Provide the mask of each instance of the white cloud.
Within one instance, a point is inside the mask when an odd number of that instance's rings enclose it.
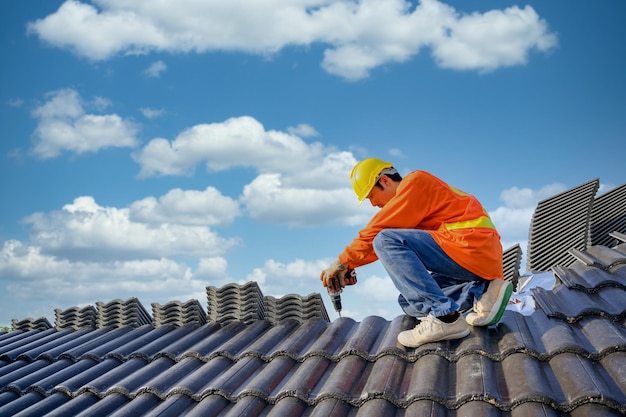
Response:
[[[161,109],[154,109],[147,107],[143,107],[139,109],[143,116],[149,119],[154,119],[159,117],[163,115],[165,110]]]
[[[70,259],[139,259],[145,257],[155,258],[176,256],[195,257],[223,254],[238,242],[234,239],[223,239],[207,227],[165,222],[164,213],[152,212],[152,221],[164,220],[160,223],[140,223],[130,219],[130,208],[100,207],[92,197],[83,196],[75,199],[73,203],[65,205],[61,210],[48,213],[36,213],[24,219],[25,224],[31,224],[31,239],[43,252]],[[180,216],[179,208],[166,205],[174,217]],[[182,210],[190,210],[188,205]]]
[[[445,68],[486,71],[505,66],[524,64],[531,51],[548,51],[557,44],[556,37],[531,6],[464,14],[441,2],[434,0],[422,0],[415,9],[410,2],[403,0],[356,0],[295,2],[291,0],[207,2],[187,0],[154,2],[146,0],[130,2],[115,0],[99,0],[93,5],[75,0],[66,0],[56,12],[28,24],[28,30],[54,46],[65,48],[93,60],[104,60],[118,54],[146,54],[154,51],[202,53],[225,50],[267,55],[293,45],[307,47],[316,44],[326,45],[322,66],[329,73],[351,80],[357,80],[368,76],[371,70],[382,65],[405,62],[418,54],[421,48],[430,47],[438,64]]]
[[[364,278],[357,277],[358,283],[353,287],[347,287],[345,296],[344,297],[346,306],[350,306],[351,296],[355,301],[356,306],[363,300],[367,300],[367,305],[363,308],[357,309],[360,314],[359,318],[361,319],[369,315],[377,315],[383,317],[392,318],[403,312],[397,303],[399,292],[396,288],[391,280],[388,276],[380,277],[376,275],[372,275]],[[354,296],[347,292],[354,292]]]
[[[7,104],[11,107],[19,108],[20,107],[24,104],[24,100],[23,99],[18,97],[18,98],[9,99],[7,102]]]
[[[455,69],[477,69],[483,71],[493,70],[502,67],[526,64],[530,51],[536,50],[546,52],[552,49],[557,43],[556,36],[549,33],[546,22],[541,19],[532,7],[526,6],[521,9],[516,6],[502,10],[493,10],[483,14],[475,13],[465,15],[451,21],[444,34],[434,42],[433,55],[441,67]]]
[[[172,276],[188,277],[189,273],[188,267],[166,259],[151,259],[136,261],[88,262],[75,262],[42,253],[41,248],[34,246],[27,246],[18,241],[10,240],[3,243],[0,271],[5,279],[32,281],[38,282],[39,278],[43,276],[53,279],[69,279],[73,278],[79,281],[87,279],[93,279],[109,281],[120,274],[110,274],[110,270],[125,271],[126,278],[135,277],[144,275],[156,278],[165,278]]]
[[[163,175],[189,175],[198,163],[204,162],[209,170],[214,171],[225,170],[234,167],[254,167],[262,173],[279,169],[283,172],[313,169],[327,150],[319,143],[308,144],[295,135],[273,130],[265,130],[264,126],[252,117],[245,116],[228,119],[222,123],[200,124],[180,133],[176,139],[171,142],[162,138],[153,139],[132,157],[141,165],[140,176]]]
[[[111,101],[104,97],[100,97],[98,96],[93,99],[92,103],[95,109],[99,111],[103,111],[109,107],[111,106]]]
[[[15,302],[25,301],[40,304],[50,310],[38,313],[49,316],[53,308],[62,308],[83,304],[92,304],[98,301],[108,302],[113,299],[136,297],[152,302],[165,302],[175,300],[201,299],[205,289],[206,282],[193,278],[190,270],[187,266],[165,258],[126,261],[94,262],[85,261],[73,262],[50,255],[43,254],[39,248],[25,245],[16,241],[6,241],[0,251],[0,274],[7,283],[4,296]],[[148,309],[150,304],[144,304]],[[20,319],[25,317],[14,317]]]
[[[319,136],[319,133],[311,126],[307,124],[299,124],[299,125],[287,128],[287,132],[290,134],[301,137],[310,137]]]
[[[204,191],[192,190],[172,189],[160,198],[150,197],[134,202],[130,205],[129,220],[145,223],[174,223],[182,225],[227,225],[232,223],[235,217],[240,215],[239,204],[234,200],[221,194],[215,187],[207,187]]]
[[[47,101],[33,111],[34,117],[39,121],[34,135],[35,140],[31,151],[36,157],[44,159],[53,158],[65,151],[81,154],[91,152],[96,152],[102,149],[112,147],[133,147],[137,145],[137,140],[135,136],[137,129],[133,123],[115,114],[101,115],[87,114],[84,108],[84,104],[78,93],[71,89],[63,89],[47,94]],[[101,108],[108,106],[108,100],[99,97],[94,100],[93,105]]]
[[[534,208],[539,201],[552,197],[566,190],[567,188],[564,184],[558,183],[553,183],[542,187],[538,190],[534,190],[529,188],[522,188],[514,187],[504,190],[500,195],[500,199],[505,203],[506,207],[515,208],[526,208],[530,207]]]
[[[271,223],[286,224],[291,226],[314,227],[326,224],[345,224],[350,225],[365,224],[373,214],[364,207],[362,211],[357,205],[357,201],[352,190],[347,188],[331,190],[325,190],[284,186],[280,174],[262,174],[245,187],[241,199],[250,217],[259,221]]]
[[[203,191],[175,189],[160,197],[137,201],[128,208],[105,207],[98,205],[92,197],[79,197],[58,211],[33,214],[22,221],[30,227],[30,244],[24,244],[15,240],[5,241],[0,251],[0,279],[4,300],[23,301],[34,314],[49,317],[53,308],[136,297],[152,302],[164,303],[172,300],[205,299],[205,286],[216,280],[231,281],[226,272],[227,262],[222,256],[240,242],[235,238],[224,239],[209,229],[206,224],[230,224],[239,213],[237,202],[209,187]],[[25,311],[25,305],[18,308],[3,302],[0,312],[3,317],[18,310]],[[198,259],[198,268],[196,274],[186,265],[172,258]]]
[[[389,149],[388,153],[395,158],[405,158],[406,156],[400,149],[396,148],[393,148]]]
[[[134,154],[134,158],[141,166],[141,176],[158,174],[179,175],[192,172],[197,164],[205,163],[209,170],[224,170],[239,167],[252,168],[260,174],[244,187],[239,200],[252,219],[262,222],[302,227],[310,227],[330,224],[356,225],[365,223],[373,214],[373,209],[366,205],[359,208],[349,181],[349,172],[357,161],[350,152],[338,152],[319,143],[308,144],[293,134],[271,130],[267,131],[258,121],[250,116],[229,119],[222,123],[196,125],[180,134],[171,142],[161,138],[152,140]],[[150,198],[131,206],[135,214],[143,210],[150,210],[150,216],[154,215],[155,200]],[[210,216],[210,209],[204,212]]]
[[[503,206],[489,213],[489,214],[502,237],[508,241],[522,241],[527,239],[528,235],[530,221],[535,208],[534,206],[530,206],[522,208],[515,208]]]
[[[222,283],[233,282],[227,273],[227,268],[228,264],[226,259],[222,257],[211,257],[209,258],[200,258],[198,265],[196,276],[201,277],[206,277],[206,279],[211,281],[213,286],[217,285],[213,282],[224,282]]]
[[[601,182],[598,190],[596,196],[597,197],[606,193],[616,188],[617,186],[613,184],[609,183],[603,183]]]
[[[167,66],[163,61],[159,60],[160,61],[156,61],[150,65],[150,67],[145,70],[144,73],[149,77],[155,78],[159,78],[162,73],[167,70]]]

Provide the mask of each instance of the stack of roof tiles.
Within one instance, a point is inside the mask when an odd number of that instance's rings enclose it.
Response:
[[[566,250],[555,250],[555,248],[576,249],[583,249],[588,245],[589,229],[589,219],[595,195],[599,187],[599,180],[595,179],[558,195],[544,200],[538,203],[532,218],[529,233],[527,264],[527,271],[546,271],[556,265],[569,266],[573,261],[568,255]]]
[[[156,327],[171,325],[180,327],[189,324],[197,323],[198,324],[206,324],[206,314],[203,309],[198,300],[190,300],[185,303],[181,303],[177,301],[173,301],[163,305],[156,303],[152,303],[153,319],[153,325]]]
[[[151,323],[152,319],[138,299],[134,297],[126,301],[118,300],[114,300],[108,303],[96,302],[97,312],[96,323],[98,328],[105,327],[117,327],[134,326],[136,327]]]
[[[29,318],[21,320],[13,319],[11,320],[12,324],[12,329],[16,331],[42,330],[49,329],[53,327],[47,319],[43,317],[35,320]]]
[[[590,245],[600,245],[609,246],[613,244],[615,240],[611,235],[614,231],[622,231],[626,230],[626,183],[606,193],[594,198],[591,215],[589,224],[590,228]]]
[[[503,265],[504,279],[512,283],[514,290],[517,290],[519,278],[520,278],[519,270],[521,265],[522,251],[520,245],[516,244],[503,252]]]
[[[242,286],[233,283],[219,288],[211,286],[207,287],[208,313],[209,320],[225,323],[232,321],[241,321],[245,323],[251,323],[265,317],[265,309],[263,301],[263,295],[258,285],[254,282],[250,282]]]
[[[473,328],[465,339],[426,344],[416,349],[406,349],[395,342],[398,333],[415,325],[414,319],[402,315],[390,320],[371,315],[359,323],[348,317],[329,322],[320,309],[311,315],[308,309],[319,301],[291,295],[278,299],[264,297],[255,283],[229,285],[221,288],[207,287],[207,322],[177,319],[196,315],[198,305],[174,303],[153,307],[155,319],[139,318],[137,301],[111,303],[117,307],[126,306],[133,320],[97,320],[96,328],[71,325],[41,328],[14,321],[25,327],[0,334],[0,416],[329,416],[333,417],[486,416],[532,417],[537,416],[605,417],[626,415],[626,237],[624,229],[611,232],[611,245],[556,247],[570,258],[552,268],[555,288],[531,290],[537,309],[529,316],[508,309],[499,324],[486,328]],[[294,308],[295,312],[282,311],[275,303]],[[518,249],[512,249],[511,260],[515,264]]]
[[[302,322],[318,318],[329,321],[329,318],[322,299],[320,293],[314,293],[304,297],[294,294],[289,294],[280,298],[276,298],[272,296],[264,296],[266,319],[272,323],[277,324],[288,319],[293,319]]]
[[[291,318],[300,322],[308,320],[321,319],[329,322],[329,317],[320,293],[304,296],[289,294],[279,298],[264,295],[256,282],[249,282],[243,285],[232,283],[219,288],[211,286],[206,287],[210,313],[206,314],[198,300],[190,300],[184,303],[172,301],[165,304],[151,303],[153,314],[152,318],[137,298],[132,298],[126,301],[114,300],[108,303],[97,302],[96,306],[75,307],[64,310],[55,309],[56,320],[54,328],[58,330],[66,329],[103,328],[112,327],[117,328],[129,326],[138,327],[150,324],[155,327],[168,326],[184,326],[189,324],[204,325],[209,321],[224,324],[234,321],[248,323],[264,320],[274,324]],[[12,331],[46,330],[53,327],[46,318],[12,320]]]
[[[55,328],[58,330],[69,328],[78,329],[86,327],[95,328],[97,327],[98,315],[96,308],[92,306],[87,306],[82,308],[74,307],[65,310],[55,309]]]

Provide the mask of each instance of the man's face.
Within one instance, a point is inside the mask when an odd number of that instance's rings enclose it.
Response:
[[[367,198],[373,206],[381,208],[392,198],[395,196],[395,192],[397,187],[397,184],[387,177],[383,175],[377,183],[381,185],[382,189],[379,186],[375,185],[370,192],[367,197]]]

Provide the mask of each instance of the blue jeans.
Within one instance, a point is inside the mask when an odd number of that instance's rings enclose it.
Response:
[[[429,314],[438,317],[457,311],[470,309],[474,302],[482,295],[485,288],[486,280],[463,268],[450,258],[437,244],[428,231],[413,229],[384,229],[374,238],[373,247],[378,257],[400,294],[398,300],[401,308],[408,315],[419,318]]]

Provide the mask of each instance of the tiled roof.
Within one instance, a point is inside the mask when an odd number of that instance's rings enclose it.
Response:
[[[614,248],[594,247],[582,252],[596,260],[591,266],[578,260],[569,268],[560,268],[554,291],[538,290],[532,294],[540,308],[528,317],[507,309],[500,324],[487,328],[473,328],[467,339],[427,344],[415,349],[406,349],[396,344],[397,333],[416,324],[405,315],[389,321],[372,315],[359,323],[347,317],[330,322],[321,318],[269,320],[229,320],[227,324],[209,320],[206,324],[118,326],[15,331],[0,335],[0,415],[31,416],[55,415],[106,416],[124,415],[205,416],[319,416],[462,416],[616,416],[626,412],[626,332],[623,325],[626,312],[626,242]],[[221,295],[253,291],[256,283],[240,286],[233,284]]]
[[[0,416],[268,416],[395,417],[428,416],[452,417],[619,416],[626,414],[626,231],[620,222],[608,245],[574,245],[568,250],[541,252],[564,261],[551,268],[556,284],[549,290],[538,288],[531,290],[537,309],[528,316],[508,309],[499,324],[486,328],[473,328],[465,339],[426,344],[416,349],[406,349],[395,342],[398,333],[415,325],[414,319],[402,315],[390,320],[371,315],[359,322],[347,317],[330,322],[320,294],[304,297],[292,294],[279,298],[264,296],[256,283],[232,284],[219,288],[207,287],[207,314],[198,301],[152,304],[152,318],[137,299],[97,304],[97,308],[57,310],[54,328],[46,319],[13,321],[13,332],[0,332]],[[505,269],[513,280],[521,254],[518,246],[505,251]],[[564,215],[561,209],[542,204],[541,212],[544,220]],[[567,234],[567,227],[548,229],[555,233]],[[566,245],[572,240],[557,238],[555,245]],[[545,243],[541,234],[535,234],[539,248]],[[582,211],[585,204],[569,201]]]

